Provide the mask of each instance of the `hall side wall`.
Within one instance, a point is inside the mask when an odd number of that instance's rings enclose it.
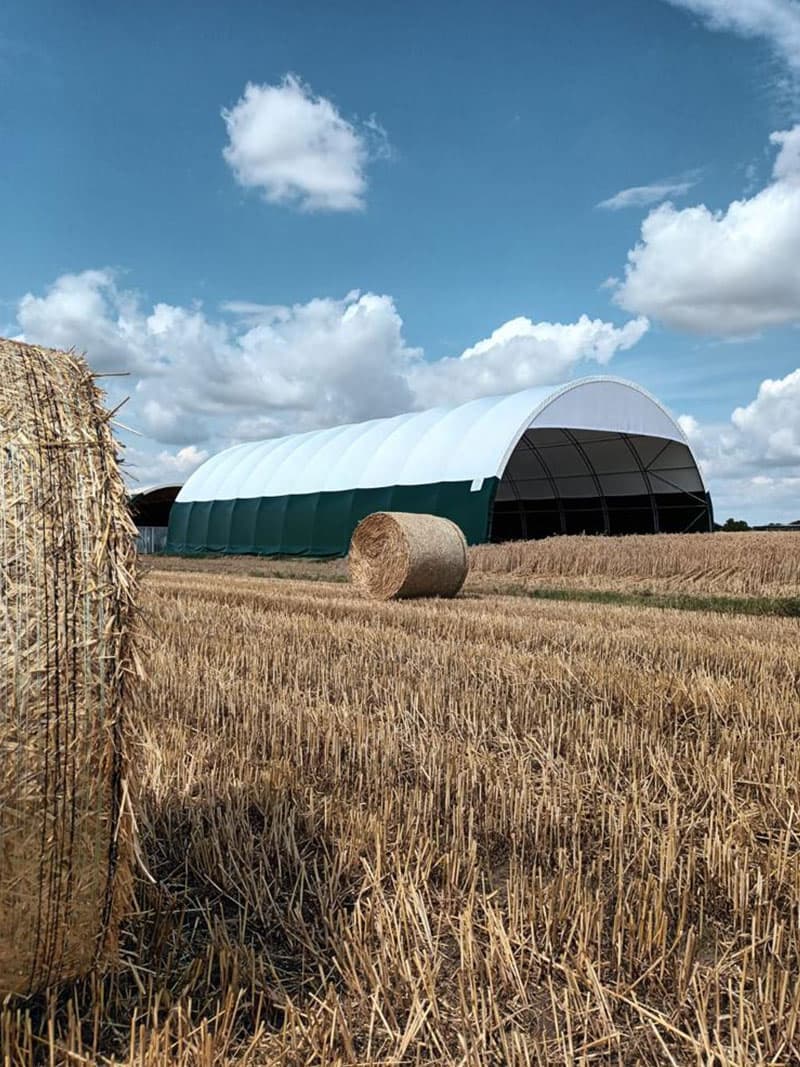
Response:
[[[209,553],[332,557],[346,555],[354,528],[360,520],[375,511],[402,511],[434,514],[449,518],[460,526],[471,545],[488,540],[491,507],[498,479],[486,478],[475,490],[471,482],[443,482],[424,485],[386,487],[268,497],[175,503],[171,509],[167,551],[176,554],[202,554]]]

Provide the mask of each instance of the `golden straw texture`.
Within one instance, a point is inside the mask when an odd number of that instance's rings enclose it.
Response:
[[[431,596],[452,597],[461,589],[468,572],[468,557],[466,540],[460,528],[452,520],[432,515],[395,512],[379,512],[366,517],[356,528],[351,541],[349,563],[351,580],[365,595],[382,600]]]
[[[796,596],[800,587],[800,532],[768,531],[607,536],[553,536],[539,540],[480,545],[470,549],[472,575],[507,575],[530,582],[557,580],[559,586],[628,590],[647,589],[663,592],[701,592],[739,596]]]
[[[130,885],[128,820],[123,818],[123,705],[134,660],[130,634],[135,586],[134,533],[103,396],[84,361],[75,355],[0,339],[0,994],[38,991],[51,983],[83,974],[115,949],[115,931]]]

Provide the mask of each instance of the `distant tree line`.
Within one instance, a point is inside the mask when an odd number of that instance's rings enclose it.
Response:
[[[795,530],[800,532],[800,519],[787,524],[777,523],[771,523],[763,525],[750,526],[745,520],[729,517],[721,525],[715,522],[715,530],[724,532],[735,531],[762,530]]]

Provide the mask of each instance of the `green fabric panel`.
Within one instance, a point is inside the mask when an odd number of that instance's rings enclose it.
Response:
[[[253,543],[248,552],[271,555],[280,553],[283,539],[283,530],[289,497],[262,497],[258,502],[257,516]]]
[[[234,551],[233,547],[239,540],[238,533],[234,528],[232,522],[236,501],[232,500],[216,501],[211,508],[209,514],[206,539],[208,550],[216,552]]]
[[[167,550],[181,554],[215,552],[275,555],[339,556],[347,553],[352,532],[361,519],[375,511],[390,510],[437,514],[452,519],[462,528],[469,543],[481,543],[488,537],[491,510],[498,479],[485,479],[480,491],[472,492],[468,482],[434,484],[418,486],[397,486],[289,496],[206,502],[177,503],[172,507]]]
[[[191,504],[183,503],[173,503],[169,515],[168,532],[167,551],[176,551],[175,546],[180,546],[188,544],[188,526],[191,508]]]
[[[391,502],[389,510],[422,514],[433,513],[439,513],[436,509],[438,485],[433,484],[418,486],[394,486],[391,491]]]
[[[342,494],[343,505],[345,518],[343,528],[352,532],[360,519],[356,518],[358,491],[354,489]],[[341,540],[339,534],[335,533],[331,538],[332,544],[338,549]],[[342,554],[338,551],[333,551],[333,555]],[[349,539],[351,533],[348,537],[348,551],[349,549]]]
[[[230,542],[223,550],[230,553],[245,554],[253,552],[253,547],[256,543],[256,527],[260,500],[256,498],[248,498],[246,499],[237,499],[234,503],[230,518],[229,536]]]
[[[190,509],[187,532],[187,543],[190,547],[190,551],[207,551],[208,539],[208,528],[212,505],[212,502],[194,502],[188,505]],[[193,548],[196,544],[197,549]]]
[[[289,555],[310,555],[312,547],[312,536],[318,503],[320,494],[316,493],[295,495],[288,498],[282,538],[281,553]]]
[[[362,519],[374,512],[394,509],[392,503],[394,487],[382,487],[369,489],[357,489],[352,491],[353,498],[348,525],[347,540],[349,549],[349,541],[355,528]]]
[[[320,493],[318,497],[314,522],[309,534],[310,545],[309,554],[315,556],[328,556],[340,554],[342,531],[350,527],[353,496],[354,491]]]
[[[491,513],[498,482],[498,478],[485,478],[481,489],[473,492],[466,485],[466,491],[462,491],[460,483],[438,483],[438,500],[435,513],[449,517],[462,528],[468,543],[473,544],[485,543],[488,539]]]

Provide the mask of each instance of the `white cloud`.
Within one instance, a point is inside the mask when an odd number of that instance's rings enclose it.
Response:
[[[643,207],[658,203],[670,197],[684,195],[697,184],[697,178],[688,178],[681,180],[666,180],[624,189],[607,199],[600,202],[597,206],[609,210],[619,210],[630,207]]]
[[[419,406],[425,407],[444,402],[460,402],[479,396],[507,392],[537,385],[555,384],[568,378],[580,363],[588,361],[602,365],[607,364],[618,350],[626,350],[638,342],[648,329],[648,321],[641,317],[630,321],[620,328],[598,319],[592,320],[583,314],[576,323],[534,322],[524,317],[515,318],[498,327],[490,336],[467,349],[459,357],[449,357],[412,367],[410,381]]]
[[[27,340],[85,351],[97,369],[130,369],[128,420],[135,415],[138,429],[164,443],[187,444],[210,439],[223,424],[238,436],[240,420],[268,419],[271,426],[304,429],[412,408],[414,401],[406,380],[407,365],[421,357],[402,338],[402,322],[390,297],[352,292],[342,300],[316,299],[290,308],[231,304],[240,314],[211,320],[199,305],[189,308],[159,303],[148,309],[136,294],[118,289],[109,271],[88,271],[59,278],[43,297],[27,294],[19,303],[18,320]]]
[[[783,182],[792,187],[796,188],[800,186],[800,123],[789,130],[775,132],[770,135],[770,144],[780,145],[773,169],[773,175],[776,181]]]
[[[800,124],[792,129],[772,134],[771,143],[778,146],[771,183],[751,198],[733,201],[725,211],[712,211],[703,204],[679,210],[667,202],[650,213],[642,224],[641,241],[629,252],[624,281],[616,288],[615,300],[628,311],[654,317],[677,329],[727,336],[740,336],[766,328],[800,321]]]
[[[795,0],[666,0],[674,6],[686,9],[704,18],[709,27],[716,30],[731,31],[745,37],[764,39],[795,75],[800,74],[800,4]]]
[[[279,85],[248,83],[240,100],[229,110],[222,111],[229,138],[222,154],[241,186],[260,190],[267,202],[292,205],[306,211],[354,211],[363,208],[367,183],[365,168],[371,154],[385,155],[388,144],[385,132],[373,118],[362,124],[346,120],[329,99],[314,95],[310,88],[293,75],[287,75]]]
[[[677,420],[681,428],[687,437],[691,439],[699,436],[701,429],[699,422],[694,416],[688,415],[680,415]]]
[[[92,271],[62,276],[41,296],[26,294],[18,305],[19,324],[27,340],[85,351],[97,369],[132,369],[130,379],[109,379],[113,402],[130,393],[123,421],[152,440],[148,445],[136,439],[136,454],[150,456],[146,480],[170,480],[193,448],[211,452],[235,440],[255,439],[369,418],[565,380],[590,364],[606,365],[617,351],[632,347],[647,331],[647,321],[638,317],[620,327],[582,315],[575,323],[535,322],[524,317],[510,320],[459,355],[431,362],[405,340],[402,320],[390,296],[352,291],[341,299],[319,298],[291,306],[230,302],[212,319],[201,306],[184,307],[158,303],[149,307],[139,295],[120,289],[110,271]]]
[[[128,445],[124,458],[125,468],[130,482],[137,491],[150,486],[172,484],[182,484],[194,470],[209,458],[210,452],[191,445],[175,451],[164,449],[154,452]]]
[[[756,397],[748,406],[735,408],[730,421],[742,440],[747,441],[752,460],[760,466],[773,466],[800,465],[800,368],[779,380],[766,379],[761,384]]]
[[[800,518],[800,368],[777,380],[767,379],[762,382],[755,397],[749,404],[735,409],[727,423],[703,425],[693,416],[682,416],[679,420],[692,445],[714,494],[716,515],[723,518],[730,514],[758,521],[793,521]]]
[[[147,305],[139,295],[120,288],[109,271],[91,271],[60,277],[41,297],[29,293],[18,303],[18,324],[27,339],[86,351],[96,369],[131,369],[131,378],[108,380],[114,404],[127,392],[132,397],[121,419],[146,435],[129,443],[126,465],[135,484],[181,481],[208,455],[235,440],[266,437],[558,381],[609,363],[617,352],[634,346],[647,330],[647,320],[637,317],[620,326],[582,316],[572,323],[536,322],[522,316],[507,322],[457,356],[431,361],[407,343],[400,316],[390,296],[353,292],[338,300],[323,298],[292,306],[231,302],[213,319],[201,306]],[[720,517],[734,514],[755,520],[800,518],[800,368],[780,380],[764,380],[752,401],[736,409],[727,422],[709,426],[686,414],[679,420],[701,459]]]
[[[96,353],[95,367],[110,372],[147,370],[151,374],[157,369],[152,353],[143,341],[137,318],[137,298],[135,293],[122,292],[117,289],[112,272],[104,269],[60,276],[41,298],[27,293],[20,302],[17,313],[19,326],[29,338],[46,338],[49,345],[66,350],[76,345]]]
[[[723,523],[728,517],[743,518],[752,525],[772,523],[788,524],[800,521],[800,475],[746,475],[739,478],[731,478],[715,483],[712,498],[716,522]]]

